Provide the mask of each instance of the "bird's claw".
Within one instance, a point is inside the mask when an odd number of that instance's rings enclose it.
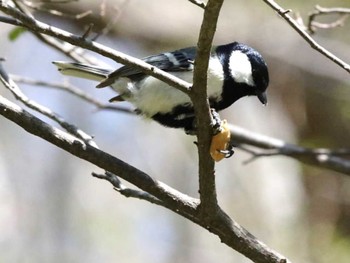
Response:
[[[234,153],[233,146],[231,145],[229,145],[228,149],[224,150],[219,150],[220,153],[224,155],[224,158],[230,158]]]
[[[222,123],[221,119],[219,115],[216,111],[215,109],[211,108],[212,122],[212,126],[214,135],[216,135],[220,133],[221,131],[222,133]]]

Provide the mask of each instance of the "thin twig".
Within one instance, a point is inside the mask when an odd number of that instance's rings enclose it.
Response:
[[[65,91],[95,106],[99,109],[104,110],[110,110],[134,115],[135,111],[129,108],[124,107],[117,105],[109,103],[104,103],[96,99],[92,96],[73,85],[67,82],[62,83],[58,82],[49,82],[40,80],[36,80],[31,78],[20,76],[10,74],[10,76],[16,83],[20,83],[34,86],[39,87],[51,88]]]
[[[284,141],[274,138],[256,133],[234,125],[230,125],[231,135],[233,145],[236,145],[246,151],[253,155],[253,161],[259,157],[281,155],[291,157],[303,163],[317,167],[322,167],[348,175],[350,175],[350,160],[340,157],[342,156],[346,156],[350,153],[349,149],[319,149],[306,148],[293,144],[284,142]],[[243,146],[248,145],[259,148],[259,151]]]
[[[64,54],[65,55],[78,62],[82,63],[86,63],[94,65],[101,65],[102,67],[102,62],[97,60],[93,57],[87,54],[83,54],[83,49],[78,47],[76,47],[65,42],[63,42],[51,36],[50,36],[33,31],[33,33],[39,40]],[[32,19],[34,19],[34,17],[27,6],[21,2],[17,1],[14,1],[14,2],[19,10],[25,15],[31,18]],[[20,26],[25,27],[23,23],[22,22]],[[73,1],[71,0],[67,0],[67,2],[69,1]]]
[[[107,35],[115,26],[118,21],[122,15],[123,14],[123,10],[125,10],[127,6],[130,2],[130,0],[125,0],[117,6],[113,7],[113,15],[111,20],[104,26],[100,32],[96,34],[92,40],[95,41],[100,37],[104,35]],[[104,1],[101,5],[101,11],[100,13],[102,17],[106,15],[106,4]]]
[[[84,39],[80,36],[75,35],[63,30],[39,21],[23,13],[3,2],[0,2],[0,10],[5,13],[21,21],[24,27],[34,32],[51,36],[67,42],[75,46],[87,49],[114,60],[120,63],[134,67],[149,75],[161,80],[187,94],[189,94],[192,85],[189,83],[173,75],[148,64],[141,60],[117,51],[95,42]]]
[[[4,85],[17,99],[23,103],[28,107],[44,115],[58,123],[62,127],[70,133],[90,145],[97,147],[96,143],[94,142],[92,137],[74,125],[71,124],[66,121],[59,115],[48,108],[39,104],[36,102],[28,98],[20,89],[17,85],[10,77],[6,72],[0,62],[0,80]]]
[[[115,190],[121,194],[126,197],[136,198],[142,200],[158,205],[162,206],[166,205],[162,201],[150,194],[146,192],[129,188],[122,184],[121,180],[114,174],[110,172],[105,172],[104,174],[100,174],[92,172],[92,176],[93,176],[97,178],[109,181],[114,187],[114,191]]]
[[[230,125],[231,129],[231,138],[233,138],[233,144],[237,145],[236,147],[252,154],[252,158],[243,163],[248,163],[262,157],[268,157],[280,155],[287,156],[317,167],[324,166],[329,169],[344,173],[345,174],[350,174],[350,161],[341,157],[350,156],[350,149],[307,148],[285,142],[278,139],[255,133],[234,125]],[[60,83],[41,81],[14,75],[9,76],[16,82],[40,87],[40,86],[62,90],[70,93],[102,110],[111,110],[136,115],[135,111],[129,108],[125,108],[117,105],[102,103],[73,85],[66,83]],[[259,150],[252,149],[244,146],[244,144],[258,148]]]
[[[49,14],[57,16],[64,17],[77,20],[81,19],[87,16],[92,14],[92,10],[88,10],[80,13],[78,14],[69,14],[65,12],[63,12],[50,8],[43,6],[43,4],[51,3],[60,4],[69,3],[73,1],[68,1],[62,2],[64,1],[56,2],[50,2],[46,1],[46,2],[41,1],[37,2],[29,1],[21,1],[24,5],[33,10],[38,11],[49,13]]]
[[[298,22],[289,15],[290,11],[291,10],[285,10],[274,1],[272,0],[262,0],[278,13],[281,17],[285,19],[288,23],[306,42],[310,44],[311,47],[332,61],[338,65],[349,73],[350,73],[350,65],[339,58],[316,42],[306,31],[302,26],[298,24]]]
[[[350,12],[350,8],[337,8],[335,7],[331,8],[327,8],[316,5],[314,10],[309,14],[308,27],[307,25],[308,30],[311,34],[315,33],[315,32],[317,28],[326,29],[334,28],[336,27],[343,26],[345,22],[349,16]],[[336,14],[341,16],[333,22],[329,23],[323,23],[317,22],[315,21],[317,17],[324,15],[328,15],[331,14]]]
[[[23,26],[23,23],[20,21],[11,17],[0,16],[0,22],[13,25],[16,26]]]

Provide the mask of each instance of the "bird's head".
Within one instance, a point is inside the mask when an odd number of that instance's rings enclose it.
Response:
[[[231,80],[235,85],[232,87],[237,95],[237,99],[246,96],[257,96],[261,103],[265,105],[267,104],[266,90],[269,83],[269,77],[267,65],[260,53],[246,45],[235,42],[229,44],[217,47],[216,51],[219,57],[221,58],[225,74],[225,78]]]

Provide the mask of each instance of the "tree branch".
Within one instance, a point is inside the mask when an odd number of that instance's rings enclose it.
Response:
[[[253,157],[246,162],[245,163],[255,160],[260,157],[275,156],[281,155],[293,158],[303,163],[317,167],[322,167],[345,174],[350,175],[350,161],[342,157],[350,155],[350,149],[343,149],[307,148],[297,145],[285,142],[281,140],[256,133],[234,125],[230,125],[231,133],[232,143],[238,145],[237,147],[252,154]],[[130,109],[111,104],[105,104],[97,100],[76,87],[68,83],[55,83],[32,79],[19,76],[11,75],[11,77],[15,82],[38,86],[43,86],[62,90],[70,93],[102,110],[110,110],[135,115],[134,111]],[[259,149],[258,151],[243,147],[241,144],[256,147]]]
[[[190,96],[194,107],[197,124],[197,130],[199,165],[199,188],[203,220],[209,220],[216,213],[218,208],[215,183],[215,174],[214,170],[215,165],[214,161],[209,153],[210,146],[213,134],[213,122],[207,95],[207,75],[209,59],[219,13],[223,2],[223,0],[208,0],[204,13],[197,46],[197,52],[194,69],[193,82],[193,87]]]
[[[350,65],[342,60],[326,49],[319,44],[307,33],[303,27],[298,24],[298,22],[289,15],[290,11],[291,10],[285,10],[274,1],[272,0],[262,0],[267,4],[273,9],[285,20],[286,20],[289,25],[314,49],[335,63],[345,70],[349,73],[350,73]]]
[[[315,33],[316,29],[316,28],[320,28],[327,29],[336,27],[343,26],[350,14],[350,8],[337,8],[335,7],[331,8],[327,8],[316,5],[314,11],[312,11],[309,15],[308,25],[308,29],[311,34]],[[336,14],[341,16],[338,19],[331,23],[320,23],[315,21],[318,16],[324,15],[328,15],[330,14]]]
[[[13,103],[0,96],[0,114],[6,118],[17,124],[31,134],[38,136],[54,145],[111,173],[115,174],[165,203],[167,208],[201,226],[218,236],[222,242],[241,253],[255,262],[262,263],[274,263],[289,262],[287,259],[269,248],[241,226],[230,218],[220,208],[208,223],[203,221],[198,208],[199,204],[199,200],[190,197],[154,179],[147,174],[115,157],[81,141],[73,136],[58,129],[42,121]]]
[[[175,208],[183,211],[192,212],[189,214],[195,214],[195,210],[198,204],[198,200],[194,199],[175,190],[158,181],[154,180],[150,176],[122,161],[102,151],[95,147],[85,143],[81,140],[48,124],[11,102],[0,96],[0,114],[23,128],[28,132],[39,137],[76,156],[92,163],[105,170],[113,173],[135,185],[141,189],[150,193],[159,198],[168,202]]]
[[[282,141],[282,140],[256,133],[234,125],[230,125],[232,143],[242,150],[250,153],[253,157],[246,162],[245,163],[255,160],[260,157],[281,156],[291,157],[303,163],[317,167],[322,167],[348,175],[350,175],[350,161],[342,156],[350,156],[350,149],[340,149],[308,148]],[[109,110],[136,115],[133,110],[115,105],[102,103],[69,83],[55,83],[32,79],[19,76],[11,75],[12,80],[19,83],[24,83],[29,85],[42,86],[58,89],[71,93],[79,98],[92,104],[102,110]],[[258,148],[258,150],[254,150],[240,145],[246,145]]]
[[[293,144],[287,143],[281,140],[252,132],[237,126],[230,125],[232,144],[244,144],[254,146],[262,149],[266,149],[270,151],[261,154],[261,156],[283,155],[286,156],[291,157],[303,163],[318,167],[322,167],[348,175],[350,175],[350,160],[338,156],[341,155],[349,154],[349,149],[334,151],[327,149],[314,149],[306,148]],[[259,157],[260,154],[256,153],[256,151],[244,148],[242,149],[250,152],[250,153]]]
[[[75,136],[81,139],[86,143],[97,147],[92,137],[74,125],[71,124],[66,121],[59,115],[48,108],[39,104],[34,101],[29,99],[20,89],[17,85],[9,76],[4,69],[0,62],[0,80],[5,86],[14,96],[28,107],[42,114],[55,121],[70,133]]]
[[[142,200],[161,206],[162,206],[167,208],[166,204],[155,197],[146,192],[129,188],[123,185],[120,180],[117,176],[107,171],[103,174],[92,173],[92,177],[93,176],[97,178],[109,181],[113,186],[115,190],[121,194],[126,197],[136,198]]]
[[[143,62],[89,40],[84,37],[73,35],[67,32],[40,22],[27,15],[22,13],[0,1],[0,10],[16,18],[23,26],[36,33],[46,34],[93,51],[127,65],[133,66],[140,69],[144,72],[158,78],[190,95],[194,103],[199,122],[198,127],[199,131],[198,138],[200,162],[207,170],[200,170],[200,177],[201,205],[199,210],[199,200],[187,196],[153,179],[149,175],[98,149],[43,122],[0,96],[0,114],[21,126],[28,131],[73,154],[119,176],[135,185],[155,198],[166,204],[167,208],[191,220],[219,236],[224,243],[242,253],[256,262],[287,262],[287,259],[268,248],[226,215],[217,204],[215,186],[214,165],[208,151],[212,133],[210,126],[212,122],[206,94],[206,74],[210,49],[216,26],[216,23],[222,2],[213,0],[208,2],[204,15],[204,19],[198,43],[198,56],[195,67],[193,92],[190,90],[191,85],[155,68],[143,63]],[[111,182],[111,178],[99,176]]]
[[[83,52],[81,48],[75,47],[73,46],[58,40],[53,37],[36,32],[33,32],[33,35],[39,40],[56,50],[63,53],[64,54],[74,60],[83,63],[96,64],[96,60],[91,56],[86,54],[83,55]],[[21,12],[27,16],[33,18],[34,20],[34,17],[30,11],[28,7],[30,7],[31,2],[29,1],[24,2],[20,1],[13,1],[16,6],[19,10]],[[82,18],[81,17],[82,13],[78,17]],[[65,2],[68,3],[69,1]],[[86,12],[89,13],[91,12]]]
[[[135,114],[135,111],[130,108],[124,107],[117,105],[109,103],[104,103],[98,100],[92,96],[73,85],[69,83],[51,82],[43,81],[21,76],[14,75],[10,75],[14,82],[30,85],[37,87],[42,87],[56,89],[64,91],[69,93],[77,97],[82,100],[87,102],[95,106],[99,109],[104,110],[109,110],[121,112],[131,114]]]
[[[188,94],[192,85],[178,78],[173,75],[148,64],[141,60],[117,51],[95,42],[70,33],[61,29],[49,25],[39,21],[21,12],[0,0],[0,10],[6,14],[11,16],[22,23],[22,26],[35,33],[39,33],[51,36],[79,47],[87,49],[114,60],[117,62],[134,67],[149,75],[153,76],[178,89],[187,94]]]

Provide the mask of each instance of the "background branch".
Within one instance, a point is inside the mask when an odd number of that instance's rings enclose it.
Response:
[[[349,73],[350,73],[350,65],[342,60],[326,49],[319,44],[312,38],[296,20],[289,15],[289,14],[291,10],[287,10],[278,5],[275,1],[271,0],[262,0],[267,4],[273,9],[292,27],[306,42],[310,44],[311,47],[338,65]]]
[[[62,82],[49,82],[30,78],[16,75],[10,75],[14,82],[23,84],[30,85],[37,87],[42,87],[56,89],[64,91],[73,95],[84,101],[90,103],[95,106],[100,110],[109,110],[121,112],[129,114],[135,114],[135,111],[130,108],[128,108],[113,104],[100,101],[82,90],[68,82],[60,83]]]
[[[22,25],[35,33],[39,33],[51,36],[79,47],[87,49],[114,60],[120,63],[134,67],[149,75],[161,80],[185,93],[189,92],[191,85],[185,81],[174,76],[173,75],[148,64],[139,59],[127,55],[107,47],[101,44],[91,41],[58,28],[48,25],[33,18],[23,13],[3,2],[0,2],[0,10],[5,13],[22,22]]]
[[[83,49],[80,48],[61,41],[51,36],[39,33],[40,32],[32,31],[33,35],[39,40],[45,44],[60,52],[64,54],[75,61],[82,63],[97,64],[96,60],[93,56],[83,53]],[[35,6],[39,5],[41,9],[43,8],[41,3],[37,3],[35,4],[29,1],[21,2],[23,1],[12,1],[18,9],[20,11],[25,15],[33,19],[35,19],[30,10],[30,8],[33,8],[33,4]],[[88,11],[81,14],[76,15],[74,19],[80,19],[87,15],[89,15],[92,11]],[[53,14],[60,16],[57,10],[53,10]],[[69,3],[69,0],[64,3]],[[22,25],[18,25],[23,27],[23,22]]]
[[[281,155],[291,157],[303,163],[319,167],[323,167],[329,169],[348,175],[350,175],[350,160],[338,156],[341,155],[349,154],[349,149],[336,150],[322,149],[315,149],[305,148],[294,144],[288,143],[278,139],[255,133],[234,125],[230,125],[232,144],[244,144],[254,146],[263,149],[268,149],[268,152],[257,153],[256,151],[252,150],[249,151],[253,156],[258,157]],[[247,151],[244,147],[243,150]]]
[[[331,8],[327,8],[316,5],[314,10],[309,14],[309,19],[307,25],[308,30],[311,34],[315,33],[316,29],[319,28],[325,29],[329,29],[341,26],[343,26],[345,22],[348,18],[350,13],[350,9],[348,8],[341,8],[335,7]],[[318,17],[326,15],[330,15],[331,14],[336,14],[340,16],[338,19],[333,22],[329,23],[322,23],[315,21]]]
[[[14,96],[28,107],[42,114],[55,121],[70,133],[78,138],[83,140],[86,143],[97,147],[92,137],[74,125],[71,124],[66,121],[59,115],[48,108],[37,103],[30,99],[24,94],[13,80],[9,76],[4,69],[0,62],[0,80],[5,86]]]

